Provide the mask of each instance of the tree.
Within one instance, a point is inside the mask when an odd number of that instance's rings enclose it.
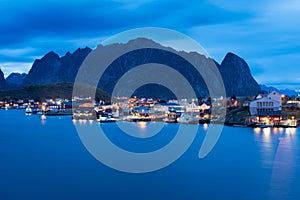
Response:
[[[236,96],[237,95],[233,94],[232,93],[231,100],[236,100]]]

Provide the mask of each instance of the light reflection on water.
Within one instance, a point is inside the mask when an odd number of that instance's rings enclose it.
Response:
[[[41,124],[44,125],[46,124],[46,114],[45,116],[44,114],[40,116],[41,120]]]
[[[209,126],[207,126],[209,125],[205,123],[204,125],[203,123],[203,127],[204,131],[207,131]]]
[[[103,165],[93,158],[84,147],[77,134],[74,124],[85,126],[91,126],[95,123],[87,120],[71,120],[71,117],[61,117],[47,116],[45,120],[40,116],[34,115],[26,116],[23,111],[0,110],[0,178],[0,199],[57,199],[62,195],[70,195],[70,199],[194,199],[300,199],[300,170],[299,129],[271,128],[266,129],[256,128],[224,127],[222,134],[217,144],[210,154],[204,159],[199,159],[197,156],[207,131],[210,125],[199,125],[199,130],[194,142],[186,153],[172,165],[157,172],[145,174],[133,174],[120,173]],[[109,138],[122,148],[130,150],[140,149],[149,152],[163,147],[174,138],[171,133],[178,129],[178,124],[171,124],[146,122],[138,123],[121,122],[119,127],[116,122],[100,125],[94,122],[108,132]],[[121,127],[136,129],[137,138],[129,137],[125,134],[117,134]],[[158,131],[162,134],[155,135],[148,130]],[[142,133],[147,135],[141,137]],[[153,137],[149,137],[152,133]]]
[[[263,144],[259,146],[261,147],[261,160],[265,168],[272,168],[272,173],[270,183],[270,199],[294,199],[294,197],[289,195],[293,186],[294,182],[294,177],[296,177],[296,168],[297,164],[296,161],[299,160],[299,156],[297,154],[299,149],[299,145],[297,132],[297,128],[262,128],[255,128],[254,132],[256,136],[263,140]]]
[[[141,121],[137,123],[138,125],[142,130],[147,128],[147,122],[143,121]]]

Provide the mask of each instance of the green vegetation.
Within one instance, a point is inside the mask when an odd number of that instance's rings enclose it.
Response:
[[[226,122],[234,123],[238,123],[245,122],[246,118],[250,116],[249,109],[249,107],[229,107],[231,108],[227,108],[226,118]]]
[[[0,100],[16,100],[21,99],[25,100],[32,99],[40,101],[43,100],[52,98],[56,98],[71,99],[72,97],[73,87],[73,83],[51,83],[53,84],[32,85],[28,86],[18,89],[2,91],[0,91]],[[97,89],[96,94],[96,98],[98,98],[102,100],[109,101],[110,99],[110,95],[100,89]],[[84,88],[89,89],[93,86],[83,86]]]

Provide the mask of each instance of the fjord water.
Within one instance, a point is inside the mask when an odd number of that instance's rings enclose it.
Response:
[[[200,125],[195,140],[187,151],[175,162],[164,169],[153,172],[141,174],[132,174],[117,171],[106,166],[95,159],[85,148],[81,142],[70,117],[47,117],[43,119],[38,115],[25,116],[24,110],[0,110],[0,199],[300,199],[300,153],[299,149],[300,141],[300,129],[261,129],[225,127],[219,140],[215,147],[205,159],[198,159],[198,153],[206,133],[207,126]],[[103,124],[103,129],[109,130],[107,136],[115,143],[121,147],[130,151],[146,152],[161,148],[166,144],[171,141],[179,125],[156,123],[163,128],[159,134],[149,138],[141,139],[120,133],[119,127],[115,123]],[[140,133],[143,134],[149,123],[135,126],[140,129]],[[87,122],[81,126],[88,126],[90,122]]]

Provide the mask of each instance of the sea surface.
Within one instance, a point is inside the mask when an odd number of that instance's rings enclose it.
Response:
[[[300,199],[300,130],[293,128],[289,129],[277,128],[272,129],[224,127],[221,136],[212,151],[203,160],[198,157],[199,150],[207,133],[208,125],[199,125],[197,134],[191,145],[179,159],[163,169],[147,173],[128,173],[119,171],[103,164],[95,158],[85,147],[78,134],[74,124],[78,122],[81,127],[90,126],[94,122],[84,121],[72,121],[70,116],[58,117],[51,116],[43,117],[36,115],[26,116],[24,110],[0,110],[0,200],[18,199],[43,200],[52,199],[191,199]],[[149,123],[129,123],[123,122],[122,126],[135,127],[139,137],[123,133],[117,123],[108,123],[101,126],[108,138],[122,149],[137,153],[151,152],[162,148],[173,140],[178,130],[179,124]],[[158,133],[153,135],[146,130],[150,127],[161,129]],[[197,125],[184,125],[193,128]]]

